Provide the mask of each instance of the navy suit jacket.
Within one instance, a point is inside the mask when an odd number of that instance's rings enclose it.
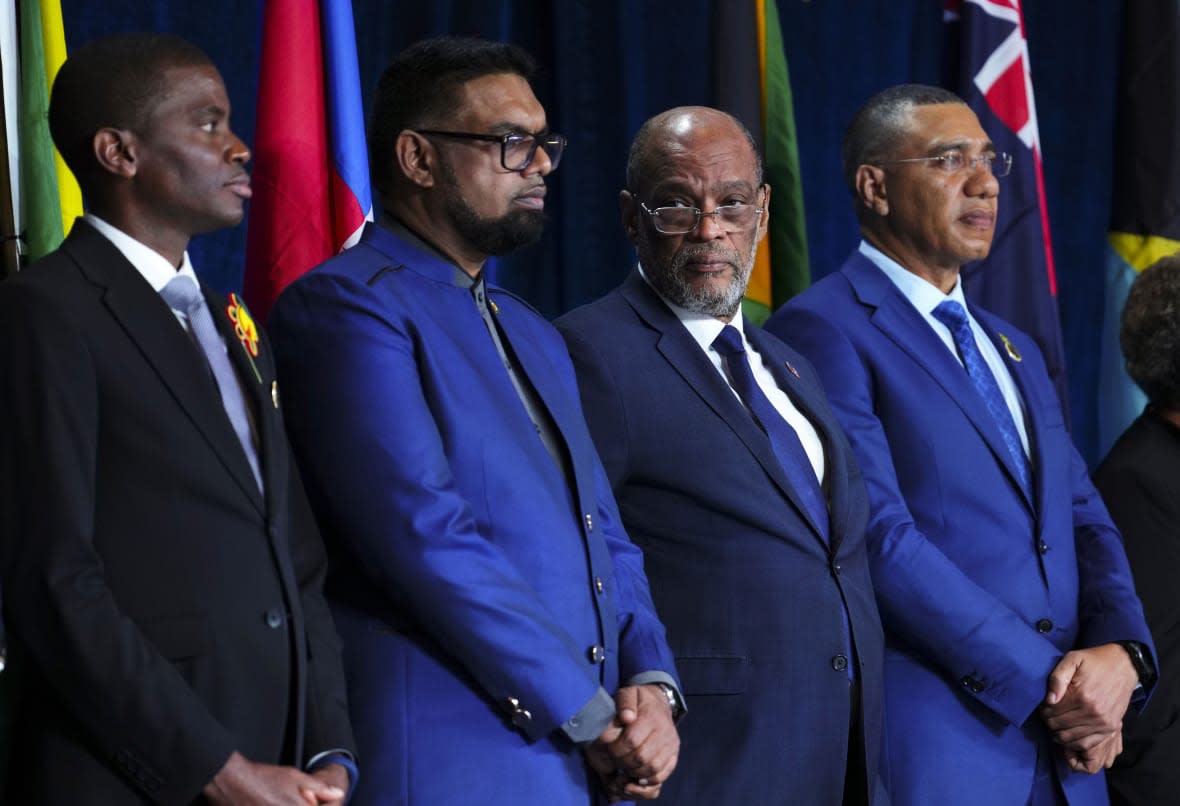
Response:
[[[766,326],[812,359],[863,468],[872,510],[868,548],[887,641],[885,667],[887,778],[895,803],[1026,804],[1038,751],[1047,752],[1046,732],[1035,710],[1045,696],[1048,676],[1065,651],[1126,639],[1151,644],[1120,539],[1072,444],[1041,355],[1029,337],[974,305],[971,310],[1005,359],[1025,404],[1033,480],[1032,500],[1022,492],[1001,434],[964,370],[930,326],[880,269],[856,251],[839,270],[796,297],[773,316]],[[1052,751],[1070,804],[1105,803],[1103,777],[1071,773],[1057,750]]]
[[[469,290],[455,285],[453,264],[422,251],[377,225],[368,225],[359,244],[296,281],[279,299],[269,320],[285,385],[291,435],[335,565],[327,583],[342,638],[350,700],[361,756],[368,762],[354,804],[588,804],[592,785],[580,752],[560,728],[595,696],[650,671],[675,672],[650,598],[639,552],[627,539],[582,414],[570,360],[553,326],[517,298],[489,286],[488,296],[506,343],[549,414],[568,457],[568,479],[549,454],[521,402]]]
[[[830,806],[841,801],[849,739],[849,679],[844,617],[849,620],[859,663],[865,741],[853,750],[864,755],[875,788],[880,739],[882,634],[869,577],[863,534],[868,515],[865,491],[855,459],[806,360],[748,322],[744,331],[786,392],[816,428],[824,444],[831,503],[830,541],[809,524],[768,440],[692,336],[636,271],[618,290],[557,320],[574,360],[585,410],[629,534],[644,552],[652,592],[674,651],[689,710],[681,725],[681,759],[661,798],[678,805],[732,803]]]
[[[14,673],[21,674],[13,758],[3,803],[183,804],[192,802],[235,749],[253,761],[301,766],[320,750],[352,749],[337,638],[321,590],[327,561],[289,452],[267,343],[252,358],[235,335],[224,298],[205,293],[255,416],[266,495],[261,494],[204,359],[167,305],[110,241],[80,219],[60,249],[0,285],[0,489],[0,562]]]

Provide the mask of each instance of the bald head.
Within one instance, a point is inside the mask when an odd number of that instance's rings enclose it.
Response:
[[[762,182],[762,163],[756,142],[746,127],[732,115],[713,108],[700,106],[686,106],[670,109],[647,120],[638,130],[630,148],[627,165],[626,180],[627,188],[635,192],[649,182],[670,156],[692,150],[695,143],[702,138],[706,140],[730,136],[743,138],[749,146],[749,154],[754,164],[757,183]]]

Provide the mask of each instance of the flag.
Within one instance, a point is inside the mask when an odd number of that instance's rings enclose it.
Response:
[[[719,4],[713,21],[716,34],[714,85],[716,105],[741,120],[761,144],[764,163],[764,179],[773,189],[768,235],[759,246],[743,306],[744,315],[760,325],[772,311],[811,283],[802,187],[791,89],[776,0],[742,0],[742,4]]]
[[[947,84],[969,103],[997,150],[1013,155],[1012,174],[1002,179],[994,241],[987,259],[963,267],[964,290],[971,300],[1031,335],[1041,349],[1068,423],[1069,402],[1063,341],[1056,297],[1057,288],[1043,178],[1042,157],[1024,24],[1019,0],[947,0],[944,11],[950,53],[958,55],[948,67]]]
[[[60,0],[20,0],[19,9],[20,46],[20,83],[18,113],[20,171],[20,205],[18,225],[23,234],[29,260],[35,260],[56,249],[68,232],[75,218],[82,213],[81,194],[76,181],[52,143],[48,125],[49,92],[58,70],[66,57]]]
[[[1147,399],[1127,374],[1118,339],[1120,318],[1130,284],[1139,273],[1160,258],[1180,251],[1180,154],[1175,143],[1180,130],[1180,2],[1173,0],[1136,0],[1123,5],[1122,53],[1118,83],[1111,223],[1108,236],[1105,301],[1099,394],[1099,456],[1103,456],[1122,432],[1142,410]]]
[[[350,0],[265,0],[254,154],[253,191],[248,224],[244,292],[257,317],[264,319],[278,294],[295,278],[358,240],[365,221],[373,218],[353,17]]]

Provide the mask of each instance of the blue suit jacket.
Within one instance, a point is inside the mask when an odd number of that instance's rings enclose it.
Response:
[[[838,271],[804,292],[775,314],[766,327],[794,345],[814,362],[864,470],[872,511],[868,545],[887,641],[885,671],[888,781],[895,803],[1026,804],[1039,748],[1048,748],[1045,730],[1035,710],[1045,697],[1047,677],[1065,651],[1125,639],[1151,644],[1121,542],[1066,431],[1060,407],[1039,351],[1025,334],[974,306],[971,310],[1005,358],[1025,405],[1034,481],[1032,501],[1021,491],[1000,433],[965,371],[923,318],[880,269],[856,251]],[[1071,773],[1053,748],[1061,780],[1071,804],[1105,803],[1103,777]]]
[[[327,586],[344,644],[345,665],[360,754],[366,765],[355,804],[589,803],[589,785],[581,754],[560,728],[603,688],[612,695],[621,682],[651,670],[674,671],[649,595],[639,552],[626,538],[579,406],[572,368],[559,335],[534,310],[499,289],[488,289],[507,343],[554,421],[569,456],[570,483],[555,465],[517,395],[469,291],[453,284],[453,266],[370,224],[359,245],[304,276],[282,295],[271,317],[292,439],[334,563]],[[594,662],[594,647],[605,648],[605,662]]]
[[[860,665],[866,742],[853,751],[864,754],[874,788],[880,748],[882,635],[869,577],[864,535],[869,510],[857,464],[808,363],[780,342],[747,322],[745,333],[794,402],[813,424],[824,442],[831,503],[831,541],[812,528],[767,439],[693,337],[636,272],[618,290],[557,320],[577,368],[583,404],[629,534],[643,550],[653,594],[673,647],[689,710],[681,725],[681,759],[660,800],[676,804],[759,804],[763,806],[829,806],[841,801],[849,739],[849,685],[843,617],[848,616]]]

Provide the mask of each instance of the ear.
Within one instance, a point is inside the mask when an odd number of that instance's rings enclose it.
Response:
[[[886,180],[886,173],[882,167],[872,165],[862,164],[857,169],[855,176],[855,189],[860,204],[882,217],[888,215],[889,210]]]
[[[399,134],[395,143],[394,156],[398,169],[408,180],[422,188],[434,187],[436,181],[437,155],[432,143],[420,134],[410,130],[403,130]]]
[[[765,237],[768,232],[768,226],[770,211],[771,185],[764,183],[764,193],[762,205],[763,211],[758,222],[755,242],[760,243]]]
[[[92,140],[92,152],[101,170],[122,178],[133,178],[137,171],[137,145],[135,135],[128,130],[107,127],[96,132]]]
[[[640,209],[636,197],[626,190],[621,190],[619,196],[621,220],[626,235],[633,244],[637,243],[639,222],[638,217]]]

